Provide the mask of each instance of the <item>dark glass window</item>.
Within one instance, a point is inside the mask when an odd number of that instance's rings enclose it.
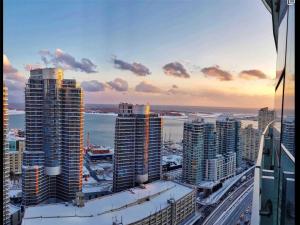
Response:
[[[278,45],[277,56],[276,75],[276,83],[278,82],[280,77],[283,73],[283,72],[285,65],[285,58],[286,46],[287,20],[287,15],[286,13],[279,27],[278,34]]]
[[[285,76],[284,99],[283,115],[282,128],[282,144],[294,155],[294,150],[295,116],[295,69],[294,71],[295,65],[295,27],[294,20],[295,22],[294,6],[289,6],[288,17],[287,47],[286,52],[286,61]]]

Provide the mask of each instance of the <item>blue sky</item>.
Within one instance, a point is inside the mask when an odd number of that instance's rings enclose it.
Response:
[[[27,79],[30,73],[23,68],[29,64],[44,66],[39,51],[44,49],[52,53],[46,56],[54,58],[58,48],[64,54],[73,57],[78,63],[83,58],[89,59],[92,63],[96,72],[87,73],[64,62],[65,78],[76,78],[79,83],[84,82],[85,98],[86,103],[117,103],[121,101],[130,101],[134,103],[172,104],[178,100],[178,104],[193,105],[222,106],[239,106],[243,103],[242,107],[260,107],[255,98],[260,97],[264,99],[259,103],[272,107],[274,89],[272,80],[275,74],[276,53],[272,33],[271,16],[260,0],[188,0],[184,1],[172,0],[149,1],[145,0],[129,1],[125,0],[95,1],[88,0],[84,1],[73,0],[31,1],[4,0],[4,53],[7,57],[11,66]],[[134,62],[138,63],[149,69],[150,73],[144,76],[136,73],[124,66],[129,64],[134,66]],[[176,61],[185,69],[189,77],[185,78],[172,72]],[[115,78],[127,83],[128,88],[116,89],[107,82],[115,82]],[[224,71],[232,75],[232,79],[223,80]],[[242,79],[240,75],[242,71],[248,71],[247,79]],[[115,58],[127,64],[117,65],[122,68],[116,68]],[[166,72],[163,67],[171,62],[171,71]],[[210,68],[209,73],[205,74],[203,68]],[[267,76],[257,76],[258,71]],[[93,83],[95,89],[91,88],[91,81],[98,81]],[[249,98],[248,105],[242,102]]]

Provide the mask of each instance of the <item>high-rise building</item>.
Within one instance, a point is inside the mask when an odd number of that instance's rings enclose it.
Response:
[[[274,120],[275,112],[274,110],[269,110],[268,107],[264,107],[266,108],[261,108],[258,112],[258,128],[260,132],[263,132],[266,126],[273,120]]]
[[[8,184],[9,186],[9,168],[8,147],[7,138],[8,120],[8,116],[7,109],[8,105],[7,100],[7,86],[6,88],[4,84],[3,89],[3,152],[3,180],[3,224],[6,225],[10,224],[9,205]]]
[[[215,129],[213,123],[207,123],[202,119],[198,118],[196,119],[192,119],[184,123],[183,142],[183,181],[190,184],[198,184],[202,181],[205,180],[207,167],[206,160],[215,158],[216,154],[215,139]]]
[[[194,119],[196,120],[186,122],[184,123],[183,140],[183,156],[182,175],[183,181],[190,184],[198,184],[205,178],[203,177],[204,171],[205,162],[204,155],[204,123],[203,119]]]
[[[161,179],[161,159],[162,137],[162,119],[157,115],[159,114],[150,113],[150,105],[134,105],[126,103],[121,103],[119,106],[119,113],[116,119],[115,130],[114,168],[113,185],[113,191],[118,192],[133,187],[138,184],[155,181]]]
[[[31,205],[58,200],[69,201],[75,198],[77,192],[81,192],[82,186],[83,148],[83,93],[81,88],[76,85],[76,81],[72,79],[63,79],[63,71],[60,69],[48,68],[31,70],[29,79],[25,89],[25,125],[26,135],[25,150],[23,155],[22,178],[22,183],[23,205]]]
[[[253,128],[253,126],[254,125],[250,124],[244,128],[241,128],[241,146],[243,154],[243,158],[250,161],[255,162],[257,158],[259,145],[259,140],[260,134],[258,130],[258,129]]]
[[[240,136],[241,122],[237,120],[233,117],[230,115],[222,115],[217,118],[216,123],[216,146],[218,153],[223,155],[227,153],[234,152],[236,155],[236,167],[241,167],[242,153],[241,149]]]

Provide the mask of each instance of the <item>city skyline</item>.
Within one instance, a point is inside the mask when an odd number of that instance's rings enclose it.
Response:
[[[218,106],[248,108],[260,108],[266,106],[273,108],[273,101],[276,54],[271,25],[271,17],[265,10],[263,3],[259,1],[228,2],[192,1],[153,2],[145,1],[126,6],[126,1],[117,4],[107,1],[98,2],[92,1],[83,4],[79,1],[65,2],[52,1],[51,6],[45,2],[36,2],[18,3],[21,7],[15,8],[16,1],[4,1],[4,70],[5,80],[10,91],[9,102],[22,102],[24,85],[29,76],[29,68],[62,66],[65,71],[65,78],[76,78],[86,92],[84,103],[108,103],[131,102],[139,104],[147,102],[152,105],[183,105]],[[209,22],[214,16],[214,23]],[[257,98],[261,99],[258,103]]]

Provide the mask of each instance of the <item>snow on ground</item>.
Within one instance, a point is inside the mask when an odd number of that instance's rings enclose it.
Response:
[[[180,199],[184,196],[192,192],[192,188],[176,183],[169,181],[158,181],[145,185],[145,189],[141,188],[134,188],[130,190],[117,193],[94,199],[86,202],[84,207],[77,207],[72,205],[58,204],[42,205],[26,208],[22,225],[58,225],[62,224],[67,225],[72,225],[83,224],[94,225],[99,224],[100,220],[102,225],[111,225],[113,221],[113,218],[122,219],[123,224],[129,224],[140,220],[148,216],[158,210],[166,208],[169,204],[167,201],[171,195],[176,201]],[[148,197],[149,200],[145,201],[140,200]]]

